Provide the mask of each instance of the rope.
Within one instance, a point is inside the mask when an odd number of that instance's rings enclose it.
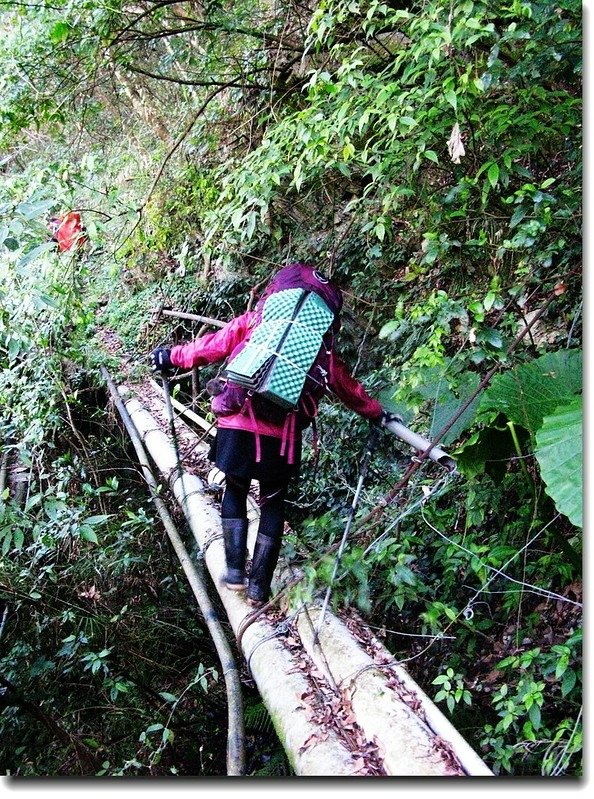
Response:
[[[198,557],[204,561],[207,552],[210,547],[215,541],[224,539],[223,533],[214,533],[205,541],[203,547],[199,550]]]
[[[570,752],[564,763],[563,760],[578,729],[581,719],[583,711],[583,706],[581,706],[577,717],[570,736],[564,747],[563,751],[559,757],[555,766],[549,775],[553,777],[559,776],[563,773],[569,764],[572,753]],[[548,749],[542,762],[546,762],[546,755],[557,742],[555,740]]]
[[[367,548],[363,551],[362,559],[379,544],[401,521],[409,516],[419,508],[424,506],[430,499],[435,498],[444,493],[449,484],[458,478],[458,475],[450,473],[443,478],[435,483],[431,489],[428,489],[426,485],[422,487],[428,490],[422,497],[413,504],[408,506],[399,516],[388,525],[382,534],[375,538]]]
[[[308,609],[303,601],[298,612],[302,612],[305,617],[313,636],[313,645],[317,648],[325,666],[325,672],[331,687],[334,692],[338,694],[340,690],[336,682],[329,663],[319,639],[319,629],[315,628]]]
[[[316,642],[319,640],[319,634],[325,615],[333,585],[335,581],[348,536],[350,533],[356,510],[358,506],[364,480],[367,474],[371,458],[377,446],[379,438],[379,428],[372,426],[370,432],[367,443],[362,465],[360,471],[360,476],[341,541],[338,550],[335,560],[332,576],[323,603],[321,612],[318,620],[314,638]]]
[[[501,569],[491,566],[485,562],[475,553],[456,542],[442,532],[431,523],[421,510],[421,515],[425,523],[446,542],[476,559],[485,569],[493,573],[493,575],[475,595],[474,599],[468,602],[465,609],[462,612],[473,605],[474,601],[487,586],[498,576],[519,585],[533,593],[548,598],[566,602],[582,608],[583,604],[546,589],[518,580],[505,573],[503,570],[524,551],[528,549],[535,540],[555,521],[559,518],[560,514],[558,514],[537,533],[503,565]]]
[[[251,671],[250,662],[256,650],[263,644],[281,635],[285,634],[289,631],[290,617],[287,617],[286,619],[280,622],[275,630],[268,635],[258,640],[246,659],[246,666],[250,675],[253,680],[253,675]]]
[[[178,468],[181,474],[182,471],[180,451],[176,428],[175,427],[175,415],[172,403],[169,379],[163,371],[160,374],[167,413]]]
[[[257,620],[261,615],[269,610],[273,605],[277,603],[284,594],[290,587],[298,582],[302,578],[298,578],[278,593],[261,607],[255,610],[243,619],[238,629],[236,636],[236,641],[239,651],[242,652],[242,640],[245,633],[249,626],[257,621]]]

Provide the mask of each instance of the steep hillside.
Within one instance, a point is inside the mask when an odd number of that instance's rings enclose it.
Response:
[[[168,549],[131,451],[108,401],[101,365],[132,381],[147,377],[149,352],[159,344],[186,341],[204,330],[192,314],[224,322],[249,307],[279,266],[298,260],[313,262],[339,284],[346,298],[338,349],[368,391],[425,438],[438,441],[458,462],[455,478],[384,432],[364,486],[356,523],[331,595],[337,606],[356,609],[499,775],[579,776],[582,768],[582,272],[581,5],[576,2],[407,2],[293,1],[81,3],[58,0],[30,5],[4,3],[0,9],[0,453],[0,765],[10,774],[220,774],[225,702],[211,644]],[[300,480],[292,487],[284,555],[307,573],[292,599],[326,590],[361,466],[369,425],[338,403],[327,400],[318,421],[319,455],[308,432]],[[252,774],[289,772],[277,749],[254,695]],[[51,215],[79,211],[85,227],[85,247],[59,252],[47,229]],[[210,414],[205,385],[217,368],[202,369],[198,393],[187,379],[179,381],[176,398]]]

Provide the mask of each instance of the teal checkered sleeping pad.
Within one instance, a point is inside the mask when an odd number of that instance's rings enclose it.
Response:
[[[271,294],[264,303],[261,321],[255,328],[245,347],[227,365],[225,372],[230,380],[267,398],[289,410],[297,405],[309,370],[317,357],[325,334],[334,320],[334,314],[317,294],[300,288],[290,288]]]

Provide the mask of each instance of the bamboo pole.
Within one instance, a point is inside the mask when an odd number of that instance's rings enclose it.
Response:
[[[153,501],[202,613],[218,654],[225,682],[228,702],[227,771],[228,776],[242,776],[245,772],[245,737],[243,721],[243,707],[239,671],[217,615],[203,582],[185,547],[165,504],[158,494],[158,486],[148,462],[145,449],[129,414],[108,371],[103,366],[101,370],[111,395],[133,444]]]
[[[190,420],[210,434],[214,436],[215,432],[213,424],[208,422],[190,409],[174,398],[172,396],[171,400],[173,407]],[[164,399],[163,387],[155,380],[150,379],[151,384],[161,395]]]
[[[164,309],[161,311],[162,315],[194,321],[202,322],[206,324],[221,328],[225,327],[227,323],[213,318],[186,312],[174,311]]]
[[[6,486],[8,470],[9,455],[9,451],[5,450],[2,455],[0,463],[0,494],[3,492]]]
[[[193,366],[191,371],[191,375],[192,381],[191,380],[192,390],[192,411],[195,412],[198,410],[198,401],[200,390],[199,370],[197,366]]]

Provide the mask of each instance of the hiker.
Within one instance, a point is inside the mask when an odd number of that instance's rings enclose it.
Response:
[[[278,273],[254,310],[233,319],[222,329],[181,345],[156,348],[151,355],[153,371],[163,372],[177,366],[186,369],[218,362],[227,358],[227,380],[213,379],[206,386],[212,396],[211,407],[217,418],[217,431],[209,456],[226,477],[221,514],[227,569],[225,581],[228,590],[245,590],[245,567],[248,524],[247,501],[251,480],[259,481],[259,505],[261,513],[247,590],[247,602],[258,608],[268,600],[273,573],[279,557],[285,520],[284,502],[290,479],[298,473],[301,457],[302,432],[315,418],[319,401],[324,394],[332,393],[352,410],[373,422],[387,421],[388,415],[377,400],[371,398],[334,351],[333,338],[340,325],[339,316],[342,300],[341,292],[314,268],[303,264],[291,264]],[[242,352],[253,361],[263,350],[253,344],[258,338],[255,331],[268,325],[266,341],[272,340],[270,331],[280,324],[273,313],[271,319],[266,319],[266,308],[271,307],[269,298],[293,296],[286,286],[302,286],[306,296],[322,294],[327,316],[322,328],[332,319],[329,329],[315,346],[319,353],[307,375],[302,374],[301,381],[304,385],[296,409],[288,410],[237,384],[228,377]],[[295,349],[292,356],[281,359],[280,368],[292,365],[299,354]],[[292,329],[297,331],[304,326],[296,315]]]
[[[79,252],[83,250],[88,240],[84,226],[83,226],[80,213],[75,211],[71,211],[61,215],[55,215],[50,218],[48,222],[48,228],[50,232],[52,240],[57,242],[59,252],[66,252],[74,249]]]

